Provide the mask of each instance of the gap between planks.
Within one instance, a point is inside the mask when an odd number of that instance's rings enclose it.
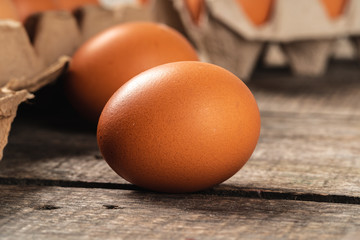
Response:
[[[5,240],[20,239],[166,239],[202,239],[207,240],[234,239],[290,239],[304,240],[311,239],[330,239],[353,240],[359,235],[360,217],[357,213],[360,209],[359,205],[308,202],[298,201],[253,199],[197,194],[158,194],[135,191],[114,190],[77,188],[14,186],[0,185],[0,196],[2,203],[0,210],[0,238]]]
[[[305,193],[295,192],[287,192],[279,190],[254,188],[245,188],[230,186],[226,184],[222,184],[211,189],[194,193],[193,194],[211,195],[216,196],[249,198],[273,200],[291,200],[302,201],[319,202],[330,203],[351,204],[360,205],[360,197],[342,195],[326,194]],[[0,185],[9,185],[32,186],[52,186],[68,188],[89,188],[102,189],[135,190],[146,192],[147,191],[131,184],[108,183],[77,181],[56,180],[40,179],[16,178],[6,178],[0,177]]]

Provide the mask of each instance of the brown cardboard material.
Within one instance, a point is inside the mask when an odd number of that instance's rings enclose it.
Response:
[[[58,78],[66,68],[71,56],[80,44],[99,32],[110,26],[120,23],[134,20],[143,21],[149,21],[154,18],[150,11],[150,7],[143,7],[138,4],[123,4],[115,9],[109,9],[99,6],[85,6],[79,9],[75,15],[65,11],[49,11],[34,15],[25,22],[27,33],[21,23],[13,21],[8,21],[0,20],[0,103],[0,160],[2,156],[2,151],[6,144],[10,129],[11,123],[15,117],[17,108],[20,103],[33,96],[30,92],[34,92],[42,87]]]
[[[278,0],[274,2],[272,14],[268,22],[259,27],[254,26],[248,19],[245,13],[234,0],[206,0],[207,5],[210,12],[214,17],[248,40],[278,41],[287,42],[304,40],[329,38],[336,37],[340,35],[360,34],[360,19],[359,15],[360,9],[360,1],[349,1],[345,7],[344,12],[341,16],[336,19],[332,19],[328,17],[324,7],[320,1],[308,0]]]
[[[333,41],[331,48],[330,57],[334,59],[343,60],[353,60],[357,58],[356,54],[357,54],[355,43],[345,37],[341,37]],[[267,67],[283,67],[289,65],[289,60],[284,51],[279,44],[275,43],[270,43],[267,47],[264,55],[263,62]]]
[[[154,0],[150,2],[149,11],[151,12],[152,18],[155,22],[165,23],[167,25],[177,30],[184,35],[186,35],[185,27],[184,26],[177,11],[174,6],[173,2],[171,1],[165,0],[167,1],[161,0]]]
[[[223,67],[227,69],[235,74],[241,79],[245,81],[249,79],[251,74],[260,54],[264,44],[258,41],[248,41],[236,35],[232,32],[227,30],[220,24],[216,22],[211,22],[211,31],[207,31],[204,36],[206,37],[206,41],[204,41],[204,49],[211,49],[211,53],[207,56],[209,61],[215,64]],[[221,36],[221,41],[226,42],[226,44],[219,44],[219,40],[218,36]],[[212,31],[216,31],[215,35]]]
[[[19,104],[27,99],[34,97],[30,92],[34,92],[43,86],[55,80],[66,68],[69,61],[69,57],[60,57],[49,66],[45,67],[44,61],[38,56],[27,35],[24,28],[20,23],[9,20],[0,21],[0,53],[0,130],[0,159],[1,161],[3,149],[7,143],[8,135],[10,131],[11,124],[15,117],[17,109]]]
[[[47,11],[40,14],[36,14],[27,19],[25,25],[31,41],[34,47],[35,52],[44,64],[43,65],[48,66],[55,62],[60,57],[66,55],[71,57],[81,43],[87,40],[94,35],[109,27],[119,23],[136,20],[141,21],[151,21],[153,17],[150,12],[149,7],[145,8],[138,4],[123,4],[115,9],[107,9],[101,6],[93,5],[84,6],[78,9],[75,14],[65,11]]]
[[[9,90],[5,88],[1,88],[0,91],[0,161],[3,155],[3,150],[7,143],[11,125],[16,115],[17,108],[20,103],[34,96],[27,91],[28,90],[23,90],[14,92]]]
[[[31,77],[42,70],[44,67],[44,63],[38,56],[32,46],[30,42],[26,32],[22,25],[18,22],[13,21],[9,20],[0,21],[0,87],[5,85],[9,80],[14,78],[19,79],[25,79]]]
[[[36,52],[40,58],[44,61],[46,67],[57,61],[59,57],[65,55],[70,56],[73,54],[80,44],[81,38],[80,32],[76,20],[72,14],[66,11],[48,11],[41,14],[32,16],[32,18],[28,19],[27,23],[32,23],[34,29],[27,29],[33,37],[32,41]]]
[[[285,55],[283,50],[282,50],[280,45],[275,43],[270,43],[267,47],[265,51],[265,54],[263,60],[264,65],[268,67],[283,67],[288,65],[288,60],[286,55]]]
[[[67,66],[70,60],[70,57],[64,56],[62,56],[54,63],[37,74],[29,78],[25,79],[18,79],[14,78],[9,81],[5,86],[5,88],[6,88],[13,91],[20,91],[24,89],[28,90],[30,92],[35,92],[44,86],[56,80],[67,68]]]
[[[338,38],[334,43],[333,49],[331,54],[334,59],[347,59],[347,60],[356,58],[356,51],[355,44],[354,44],[347,38]]]
[[[3,150],[7,143],[8,136],[11,128],[11,124],[15,118],[17,109],[19,104],[35,96],[29,92],[34,92],[42,87],[58,78],[61,74],[66,68],[69,58],[67,57],[61,57],[57,62],[53,64],[36,75],[28,79],[24,78],[20,78],[18,79],[14,78],[9,81],[5,87],[0,88],[0,161],[2,158]]]
[[[150,21],[154,18],[148,8],[143,7],[138,4],[125,4],[115,9],[107,9],[103,7],[97,6],[91,6],[91,5],[80,8],[76,14],[78,18],[80,25],[80,29],[82,37],[82,43],[96,34],[111,26],[122,23],[130,21]]]
[[[197,45],[202,55],[206,56],[212,62],[220,65],[228,69],[237,75],[243,80],[247,80],[250,76],[263,44],[268,42],[282,45],[281,51],[275,50],[275,61],[281,61],[286,60],[295,74],[311,76],[322,75],[326,69],[328,60],[333,54],[336,39],[340,37],[360,36],[360,1],[354,0],[349,1],[344,10],[343,14],[334,20],[328,17],[325,8],[320,1],[308,0],[275,0],[270,19],[264,25],[256,26],[251,22],[242,8],[235,0],[205,0],[206,9],[198,25],[193,23],[183,0],[175,0],[174,4],[179,13],[189,35]],[[265,54],[264,62],[273,60]],[[253,43],[257,43],[257,48],[254,47]],[[250,61],[253,65],[248,67]],[[273,65],[283,64],[278,62]]]
[[[26,89],[30,91],[35,91],[45,84],[54,80],[66,66],[69,60],[69,57],[59,57],[46,67],[42,58],[40,58],[31,44],[28,36],[25,31],[23,26],[19,23],[11,20],[0,20],[0,52],[2,53],[0,56],[0,87],[5,87],[11,90],[17,91],[18,90]]]
[[[326,71],[328,59],[331,52],[331,46],[334,41],[328,40],[318,40],[320,41],[312,40],[307,41],[299,41],[283,44],[284,51],[286,52],[293,73],[300,75],[315,76],[322,75]]]
[[[0,161],[2,157],[2,152],[7,142],[8,136],[12,122],[16,115],[16,111],[19,104],[27,99],[34,97],[31,93],[48,84],[55,80],[65,71],[70,60],[70,57],[81,43],[106,28],[119,23],[135,20],[142,21],[148,21],[153,20],[153,16],[148,8],[142,7],[138,4],[123,4],[119,8],[113,9],[106,9],[100,6],[85,6],[81,8],[76,12],[75,16],[68,12],[62,11],[50,11],[35,15],[29,18],[26,22],[27,33],[21,23],[13,21],[0,20],[0,123]]]
[[[223,67],[232,72],[245,82],[250,78],[252,71],[264,45],[264,43],[260,41],[248,41],[234,31],[231,31],[220,22],[213,18],[211,15],[205,14],[198,25],[194,24],[185,5],[184,1],[180,0],[176,0],[174,3],[176,8],[178,9],[182,20],[183,21],[189,36],[191,37],[196,44],[200,52],[208,61]]]

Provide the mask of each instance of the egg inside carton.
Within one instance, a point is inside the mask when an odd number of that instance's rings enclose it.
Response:
[[[30,16],[23,25],[19,22],[11,20],[0,20],[0,70],[0,131],[1,135],[0,142],[0,159],[1,161],[3,149],[6,145],[12,122],[16,115],[17,108],[20,103],[35,96],[32,93],[44,86],[57,79],[66,69],[71,56],[80,45],[82,43],[94,35],[110,26],[120,23],[133,20],[139,20],[148,21],[152,19],[150,12],[148,7],[143,7],[134,0],[133,1],[111,9],[100,6],[90,5],[79,8],[73,13],[66,11],[47,11]]]
[[[203,55],[211,62],[227,68],[245,81],[251,77],[254,67],[260,59],[261,54],[265,49],[264,60],[274,66],[289,64],[294,74],[309,76],[319,76],[326,71],[328,59],[334,56],[333,52],[339,52],[333,48],[340,48],[339,44],[334,44],[340,37],[350,41],[350,45],[355,44],[359,49],[360,21],[360,2],[355,0],[344,1],[345,5],[342,10],[337,12],[330,8],[326,0],[305,0],[301,1],[293,0],[280,0],[274,1],[270,9],[269,18],[263,24],[259,25],[253,22],[246,9],[239,0],[205,0],[205,6],[198,23],[194,22],[185,0],[175,0],[174,4],[179,13],[188,34],[193,40]]]

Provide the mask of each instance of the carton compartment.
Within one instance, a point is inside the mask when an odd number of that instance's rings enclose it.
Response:
[[[360,1],[348,0],[340,12],[328,12],[327,5],[319,0],[279,0],[273,1],[267,21],[260,24],[255,24],[246,13],[246,9],[242,8],[238,0],[205,0],[205,9],[196,24],[193,20],[184,0],[175,0],[174,5],[178,12],[189,36],[194,42],[203,56],[209,61],[224,67],[231,71],[245,81],[250,79],[253,70],[258,61],[263,60],[267,66],[282,66],[289,65],[293,73],[298,75],[315,76],[321,75],[326,71],[328,62],[336,49],[336,41],[340,38],[353,41],[359,50],[360,20]],[[269,50],[265,49],[265,56],[260,60],[259,56],[265,46],[270,43]],[[358,51],[347,55],[360,56]]]
[[[74,14],[66,11],[46,11],[39,14],[34,14],[27,19],[24,26],[19,22],[8,20],[0,20],[0,126],[0,159],[1,161],[3,149],[6,145],[12,122],[15,118],[18,105],[22,102],[34,97],[32,93],[44,86],[56,80],[66,70],[72,55],[80,45],[82,43],[99,32],[113,25],[124,22],[136,20],[140,21],[149,21],[153,19],[149,7],[145,8],[137,4],[123,4],[119,8],[113,9],[107,9],[100,6],[90,5],[79,8]]]

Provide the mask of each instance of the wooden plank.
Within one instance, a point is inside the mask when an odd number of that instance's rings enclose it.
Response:
[[[259,143],[253,156],[240,172],[221,186],[228,188],[249,188],[257,190],[335,195],[342,195],[360,197],[360,122],[357,116],[313,114],[302,114],[262,112],[262,131]],[[107,183],[127,183],[112,171],[101,157],[97,148],[95,134],[90,131],[63,130],[65,128],[51,127],[38,123],[17,119],[14,126],[3,160],[0,164],[0,178],[20,178]]]
[[[124,190],[80,189],[52,187],[40,187],[0,186],[0,239],[7,239],[328,239],[348,239],[352,236],[357,236],[360,225],[360,205],[321,203],[283,200],[266,200],[225,196],[213,196],[198,194],[177,195],[159,194]]]
[[[285,69],[261,69],[255,72],[253,79],[249,84],[257,100],[260,109],[264,111],[281,112],[311,113],[343,114],[360,116],[360,69],[357,61],[346,61],[342,62],[331,63],[326,74],[321,77],[300,77],[293,76]]]
[[[227,182],[231,184],[246,187],[270,189],[280,189],[284,191],[307,192],[323,194],[334,194],[360,196],[360,118],[337,116],[325,116],[302,114],[284,114],[264,113],[263,118],[261,139],[251,159],[238,174]]]

